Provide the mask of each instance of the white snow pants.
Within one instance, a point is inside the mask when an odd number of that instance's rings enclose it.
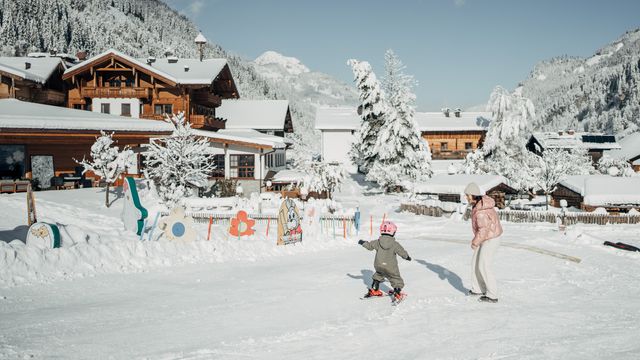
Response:
[[[472,291],[476,293],[483,293],[488,297],[494,299],[498,299],[496,280],[493,273],[492,266],[493,257],[500,244],[500,237],[498,237],[484,242],[477,248],[474,251],[472,259]]]

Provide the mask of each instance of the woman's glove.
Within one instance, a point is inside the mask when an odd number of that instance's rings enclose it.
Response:
[[[360,245],[362,245],[366,242],[363,240],[359,240],[358,243]]]
[[[409,261],[411,261],[413,259],[409,256],[407,256],[406,260]]]

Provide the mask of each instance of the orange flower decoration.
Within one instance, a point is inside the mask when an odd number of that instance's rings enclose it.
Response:
[[[231,219],[230,234],[234,236],[248,236],[253,235],[256,231],[252,228],[255,224],[255,220],[248,218],[247,212],[241,210],[237,213],[236,217]]]

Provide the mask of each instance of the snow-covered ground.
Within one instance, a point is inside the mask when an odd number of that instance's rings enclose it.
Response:
[[[38,216],[72,226],[70,232],[89,239],[64,248],[38,254],[11,240],[22,237],[27,214],[24,194],[0,195],[0,272],[0,358],[129,359],[350,359],[361,358],[384,359],[636,359],[640,357],[638,299],[640,295],[640,255],[602,246],[604,239],[640,245],[639,226],[576,226],[561,234],[552,224],[505,224],[504,244],[525,244],[581,258],[580,264],[508,246],[500,248],[495,263],[501,294],[499,304],[485,304],[465,295],[469,280],[471,248],[455,241],[470,240],[470,225],[462,220],[428,217],[396,212],[400,198],[367,191],[351,180],[336,197],[346,207],[360,206],[364,221],[361,237],[367,239],[370,215],[378,224],[384,214],[399,225],[398,238],[415,260],[400,263],[409,296],[402,305],[393,308],[387,299],[360,300],[372,275],[373,254],[355,244],[356,240],[323,235],[295,246],[277,247],[272,234],[264,236],[264,225],[257,225],[259,236],[252,240],[229,239],[222,228],[214,228],[213,240],[190,243],[141,242],[121,229],[119,200],[109,209],[104,209],[102,188],[37,193]],[[205,225],[197,225],[199,233],[206,233]]]

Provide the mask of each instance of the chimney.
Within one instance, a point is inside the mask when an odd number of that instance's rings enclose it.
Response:
[[[31,67],[31,63],[29,62],[25,62],[25,69],[30,69]]]
[[[461,116],[461,110],[460,108],[456,108],[454,112],[455,117],[460,118]]]
[[[168,63],[177,63],[178,61],[178,57],[173,56],[169,56],[167,59]]]
[[[189,71],[189,66],[187,65],[184,66],[184,71],[187,72]]]
[[[152,56],[149,56],[147,59],[147,64],[151,65],[152,64],[156,61],[156,58]]]
[[[574,135],[575,134],[575,130],[571,129],[566,132],[570,135]]]
[[[562,136],[564,133],[563,131],[558,131],[558,135]]]
[[[87,55],[88,55],[86,51],[80,51],[76,53],[76,57],[77,57],[79,61],[83,61],[87,59]]]
[[[450,115],[450,109],[448,108],[443,108],[442,111],[445,116],[445,117],[449,117]]]
[[[196,38],[194,40],[198,48],[200,62],[204,61],[203,60],[204,52],[204,47],[207,42],[206,38],[205,38],[201,32],[200,32]]]

